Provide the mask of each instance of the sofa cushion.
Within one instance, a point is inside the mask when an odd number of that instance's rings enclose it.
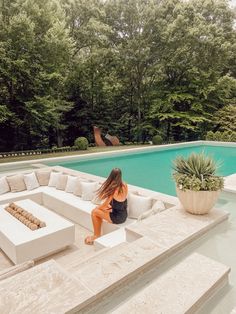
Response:
[[[134,218],[136,219],[144,212],[152,208],[152,199],[149,197],[138,195],[131,193],[129,193],[128,196],[128,215],[130,218]]]
[[[65,190],[65,188],[67,184],[68,176],[64,174],[61,174],[59,177],[59,178],[56,185],[56,189],[61,190]]]
[[[35,172],[40,186],[47,186],[49,182],[51,171],[52,170],[38,170]]]
[[[153,199],[152,209],[154,213],[160,212],[166,209],[165,207],[165,203],[164,205],[163,201],[155,199]]]
[[[50,175],[50,178],[48,184],[49,187],[56,187],[57,183],[59,180],[59,178],[62,173],[60,172],[54,172],[52,171]]]
[[[98,188],[98,182],[89,182],[81,181],[80,183],[82,190],[81,199],[87,201],[91,201],[94,197]]]
[[[139,220],[137,221],[140,221],[147,218],[160,212],[166,209],[165,206],[165,205],[161,200],[153,199],[153,204],[151,209],[149,209],[138,216],[140,217],[136,218]]]
[[[64,191],[58,190],[54,188],[49,187],[45,187],[43,190],[43,195],[47,194],[48,195],[55,198],[80,210],[89,214],[90,214],[92,210],[95,206],[94,205],[91,201],[85,201],[80,198],[82,197],[78,197],[71,193],[68,193]],[[56,211],[56,208],[52,208],[52,209]]]
[[[70,193],[74,193],[76,186],[76,184],[78,177],[68,175],[67,183],[65,188],[65,192]]]
[[[92,182],[89,180],[85,180],[87,179],[77,177],[77,179],[75,183],[75,188],[73,194],[80,197],[82,196],[82,189],[81,182]]]
[[[1,195],[10,191],[10,188],[7,181],[6,176],[4,176],[0,178],[0,195]]]
[[[14,175],[7,177],[6,178],[8,183],[10,187],[11,192],[18,192],[26,190],[26,186],[24,180],[24,178],[22,174],[16,174],[18,175]]]
[[[36,176],[34,172],[28,174],[24,174],[24,180],[27,190],[31,190],[35,189],[39,187],[39,183]]]

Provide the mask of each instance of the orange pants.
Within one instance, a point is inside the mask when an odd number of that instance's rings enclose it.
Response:
[[[92,220],[94,231],[94,236],[99,237],[101,236],[101,228],[103,219],[110,223],[112,223],[111,219],[109,214],[111,210],[109,209],[100,209],[96,207],[96,208],[92,210],[92,212],[91,217],[92,215]]]

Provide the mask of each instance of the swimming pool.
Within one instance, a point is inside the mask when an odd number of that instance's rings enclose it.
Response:
[[[171,195],[176,195],[174,183],[172,179],[172,161],[179,155],[187,156],[193,152],[202,152],[202,151],[211,156],[216,160],[222,163],[222,167],[218,170],[218,174],[226,176],[236,172],[236,147],[204,145],[193,145],[182,147],[160,150],[154,147],[152,151],[148,150],[140,152],[117,153],[107,157],[92,158],[85,160],[75,160],[72,162],[54,162],[49,165],[58,165],[80,171],[104,177],[107,177],[113,167],[120,167],[123,173],[124,180],[130,184]]]

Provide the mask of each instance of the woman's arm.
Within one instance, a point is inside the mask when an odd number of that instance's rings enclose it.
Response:
[[[111,208],[110,203],[113,198],[113,195],[112,195],[106,199],[101,205],[97,206],[98,210],[99,209],[105,210],[106,208],[106,210]]]

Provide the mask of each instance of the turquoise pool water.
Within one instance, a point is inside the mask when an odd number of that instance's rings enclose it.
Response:
[[[176,196],[174,183],[172,179],[172,161],[179,155],[187,156],[193,152],[199,152],[203,151],[207,154],[211,156],[216,160],[222,163],[221,167],[218,171],[219,174],[225,176],[236,172],[236,147],[208,146],[199,145],[199,146],[186,147],[159,151],[152,151],[129,153],[124,154],[120,153],[110,157],[102,157],[79,161],[57,163],[57,165],[104,177],[107,177],[113,167],[118,167],[122,169],[124,180],[130,184],[139,186],[156,191]]]

